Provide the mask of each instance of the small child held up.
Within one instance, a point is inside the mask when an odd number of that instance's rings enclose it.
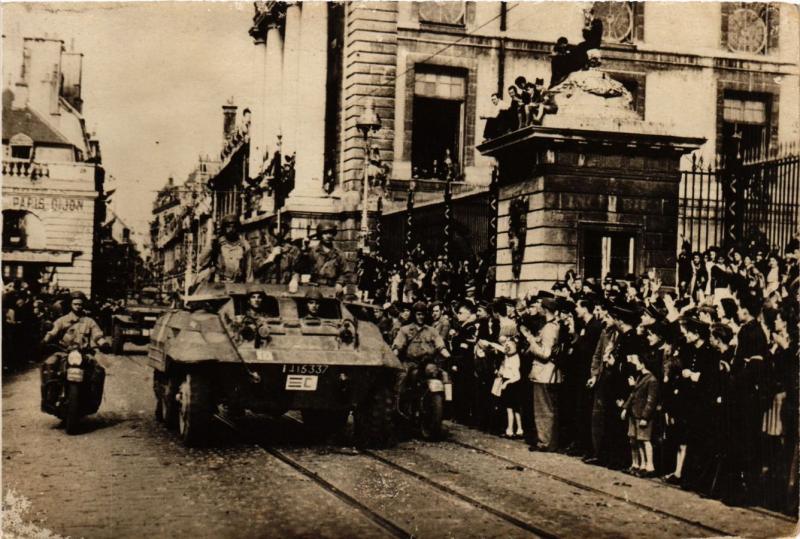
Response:
[[[639,378],[629,377],[629,382],[634,388],[624,405],[621,414],[623,420],[628,419],[628,433],[631,449],[632,465],[628,472],[641,477],[653,477],[655,473],[652,442],[653,420],[658,400],[659,383],[653,371],[657,366],[648,358],[642,358],[634,353],[627,358],[628,363],[635,368]]]

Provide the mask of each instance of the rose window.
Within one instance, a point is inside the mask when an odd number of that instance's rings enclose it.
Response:
[[[633,36],[634,20],[633,8],[630,2],[622,2],[609,1],[605,2],[595,2],[593,6],[594,14],[603,21],[603,41],[611,43],[617,43],[630,42]]]

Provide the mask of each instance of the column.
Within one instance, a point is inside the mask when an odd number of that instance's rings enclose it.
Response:
[[[263,114],[265,131],[265,145],[271,155],[276,150],[277,138],[281,131],[282,87],[283,39],[281,35],[278,22],[271,22],[268,27],[266,38],[265,72],[265,114]]]
[[[266,112],[267,101],[266,96],[266,35],[261,35],[254,39],[256,50],[254,55],[255,61],[253,72],[256,101],[252,106],[253,120],[250,132],[250,146],[249,169],[251,176],[255,176],[262,168],[266,142],[265,123],[267,119]]]
[[[328,7],[325,2],[303,2],[301,12],[301,29],[299,59],[300,70],[297,112],[297,163],[294,196],[307,197],[322,197],[322,182],[324,175],[325,129],[327,66],[328,24],[327,15]]]
[[[299,73],[299,58],[301,46],[301,8],[299,3],[290,3],[286,9],[283,54],[282,97],[281,127],[283,136],[282,141],[282,147],[285,154],[289,155],[298,150],[297,137],[298,92],[300,88]]]

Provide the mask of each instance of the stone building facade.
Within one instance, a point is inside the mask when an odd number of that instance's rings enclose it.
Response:
[[[93,259],[97,248],[94,231],[105,219],[103,193],[104,172],[98,143],[87,132],[82,114],[81,80],[82,54],[66,51],[63,41],[47,38],[33,38],[10,35],[4,37],[4,67],[2,157],[3,191],[3,280],[21,279],[37,290],[42,287],[58,287],[92,293]]]
[[[281,134],[282,154],[296,153],[296,188],[281,211],[299,235],[315,221],[332,219],[340,224],[342,246],[350,250],[358,246],[365,143],[355,123],[369,100],[381,119],[381,129],[370,138],[389,168],[393,184],[434,176],[434,160],[441,164],[447,153],[470,186],[488,185],[494,160],[477,152],[492,91],[502,95],[520,74],[530,81],[550,77],[549,54],[560,35],[575,43],[580,42],[585,10],[592,9],[606,21],[602,47],[603,70],[622,82],[633,95],[633,106],[640,119],[706,138],[701,153],[711,158],[736,136],[749,146],[776,145],[800,138],[799,20],[797,6],[776,3],[548,2],[354,2],[325,4],[314,2],[257,2],[251,35],[262,58],[263,102],[254,106],[254,130],[251,176],[263,168],[263,149],[275,147]],[[336,188],[329,194],[323,190],[324,178],[332,174]],[[402,211],[388,201],[383,212]],[[367,203],[375,211],[375,195]]]

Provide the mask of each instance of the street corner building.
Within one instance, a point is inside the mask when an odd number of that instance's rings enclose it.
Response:
[[[34,290],[59,287],[91,294],[94,253],[96,248],[95,230],[105,218],[103,196],[104,171],[101,162],[99,144],[87,132],[82,114],[81,79],[83,54],[67,50],[61,39],[3,35],[4,77],[2,121],[2,210],[3,214],[2,265],[3,281],[22,280]]]

